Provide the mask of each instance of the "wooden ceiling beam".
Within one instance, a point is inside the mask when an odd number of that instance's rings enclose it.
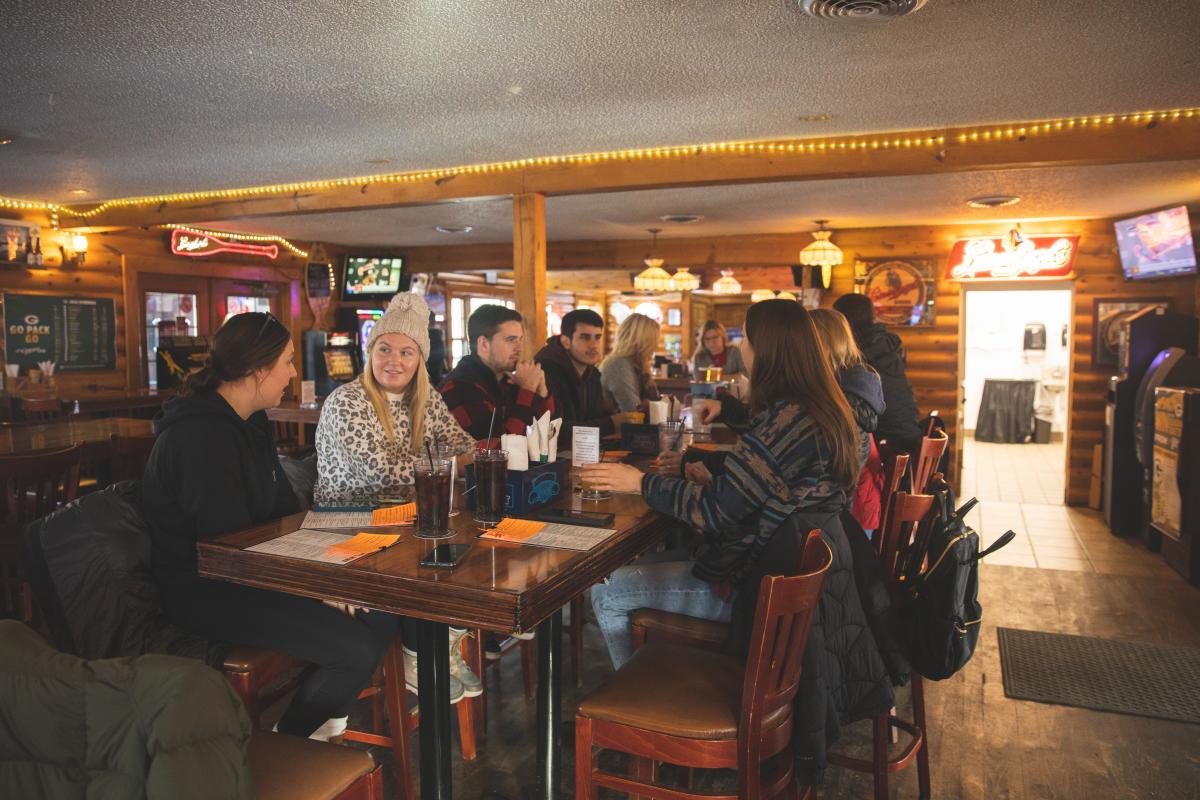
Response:
[[[329,181],[257,191],[233,190],[223,194],[203,192],[94,206],[76,206],[75,211],[91,214],[84,219],[63,213],[62,226],[83,225],[129,227],[420,205],[537,193],[549,196],[716,185],[914,175],[1051,166],[1094,165],[1200,159],[1200,111],[1189,116],[1155,119],[1145,124],[1100,118],[1083,123],[1025,123],[766,142],[672,148],[665,151],[627,151],[568,159],[536,159],[482,167],[449,169],[392,179],[382,176],[350,182]]]

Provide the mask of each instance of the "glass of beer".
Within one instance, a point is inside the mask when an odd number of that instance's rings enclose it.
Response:
[[[417,515],[417,521],[414,536],[425,539],[438,539],[452,536],[456,534],[449,526],[449,516],[452,487],[452,459],[419,459],[414,466]]]
[[[476,450],[474,461],[476,504],[474,520],[482,525],[493,526],[503,520],[505,509],[508,453],[504,450]]]

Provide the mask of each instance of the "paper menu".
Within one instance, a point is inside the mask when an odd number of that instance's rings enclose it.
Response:
[[[395,525],[405,525],[414,523],[416,512],[416,505],[414,501],[406,504],[375,509],[371,514],[371,526]]]
[[[336,511],[308,511],[300,527],[307,529],[327,529],[360,528],[395,525],[408,525],[414,523],[416,511],[414,502],[372,510]]]
[[[555,523],[545,523],[509,518],[493,529],[482,534],[480,538],[541,547],[582,551],[590,550],[614,534],[615,530]],[[505,523],[513,523],[504,533]]]
[[[573,442],[572,446],[573,456],[573,461],[576,466],[580,465],[600,463],[600,429],[596,427],[577,427],[573,428]]]
[[[250,551],[306,560],[339,565],[348,563],[367,555],[371,552],[378,552],[377,548],[367,552],[343,549],[336,547],[354,538],[346,534],[326,531],[301,529],[245,549]]]
[[[351,554],[364,555],[378,551],[395,544],[400,536],[395,534],[376,534],[361,532],[356,535],[343,541],[329,546],[328,550],[336,554]]]
[[[539,533],[546,527],[545,523],[509,517],[503,520],[493,528],[480,534],[480,538],[514,542],[522,542]]]

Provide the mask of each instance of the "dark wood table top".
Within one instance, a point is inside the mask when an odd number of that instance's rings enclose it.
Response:
[[[615,513],[615,534],[587,552],[478,540],[470,511],[464,509],[450,519],[457,535],[441,542],[473,545],[465,560],[452,570],[421,568],[418,563],[436,543],[412,537],[412,528],[372,528],[372,532],[400,532],[400,542],[385,550],[342,566],[249,551],[242,549],[299,529],[303,513],[198,545],[200,576],[323,599],[332,599],[423,619],[502,632],[531,630],[588,588],[650,547],[661,535],[660,517],[637,495],[614,495],[610,500],[583,503],[583,509]]]
[[[152,420],[121,418],[89,419],[68,419],[61,421],[17,425],[0,428],[0,455],[17,455],[39,450],[63,448],[82,441],[86,449],[94,450],[98,448],[105,450],[109,447],[109,437],[113,434],[128,436],[154,436]]]
[[[292,422],[316,425],[319,421],[321,408],[324,398],[319,398],[317,407],[302,407],[297,399],[285,399],[276,407],[267,409],[267,416],[271,421]]]
[[[74,402],[78,404],[80,413],[92,413],[125,409],[159,407],[166,400],[174,396],[175,392],[169,391],[160,392],[150,389],[136,389],[125,391],[100,391],[85,393],[77,392],[59,395],[67,403]]]

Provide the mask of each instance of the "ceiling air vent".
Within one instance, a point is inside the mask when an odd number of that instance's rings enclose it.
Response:
[[[925,5],[926,0],[791,0],[799,10],[810,16],[825,19],[879,19],[904,16],[918,10]]]

